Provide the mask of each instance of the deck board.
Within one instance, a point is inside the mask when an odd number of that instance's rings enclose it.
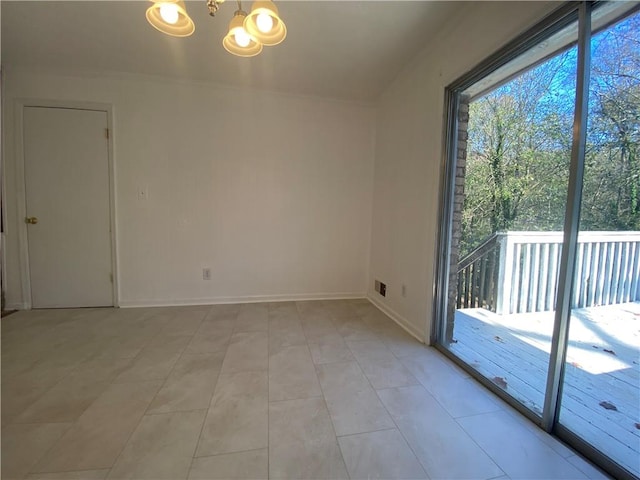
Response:
[[[640,420],[640,303],[632,302],[627,304],[578,309],[572,312],[561,419],[562,423],[634,473],[640,476],[640,431],[636,425]],[[454,335],[456,342],[450,345],[451,351],[492,380],[498,376],[507,382],[505,390],[538,414],[542,411],[554,317],[553,312],[544,312],[501,316],[483,309],[463,309],[456,312]],[[600,404],[603,400],[617,406],[617,411],[604,409]]]

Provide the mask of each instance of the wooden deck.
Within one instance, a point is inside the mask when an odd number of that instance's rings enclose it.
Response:
[[[560,422],[640,477],[640,302],[573,310],[572,316]],[[553,324],[553,312],[499,315],[483,309],[474,308],[457,310],[455,318],[454,342],[450,347],[453,352],[524,404],[538,413],[542,411]]]

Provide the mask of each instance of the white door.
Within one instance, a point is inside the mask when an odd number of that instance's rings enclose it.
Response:
[[[108,141],[105,134],[107,126],[107,112],[101,111],[39,107],[25,107],[23,126],[28,249],[32,304],[32,308],[63,307],[113,306],[112,283]]]

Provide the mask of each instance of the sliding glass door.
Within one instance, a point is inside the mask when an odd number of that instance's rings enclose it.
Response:
[[[640,350],[640,17],[636,3],[583,3],[565,4],[537,26],[448,88],[446,145],[437,287],[435,344],[489,387],[547,430],[559,434],[619,477],[640,475]]]
[[[450,254],[450,287],[455,296],[450,298],[447,321],[448,333],[445,344],[450,351],[471,365],[503,391],[507,392],[541,418],[543,410],[555,313],[555,302],[571,154],[571,127],[574,115],[576,67],[576,46],[571,46],[554,52],[556,45],[569,44],[576,29],[572,25],[548,40],[553,49],[538,52],[538,56],[551,55],[533,66],[529,52],[519,56],[495,73],[490,85],[485,77],[463,91],[458,97],[464,121],[458,123],[457,136],[466,143],[466,159],[458,155],[456,209],[453,216],[462,220],[453,224],[457,251]],[[508,81],[493,86],[494,81],[503,77]]]
[[[640,13],[635,13],[601,29],[592,36],[589,100],[583,187],[567,349],[559,423],[619,464],[623,465],[635,475],[640,475],[640,313]]]

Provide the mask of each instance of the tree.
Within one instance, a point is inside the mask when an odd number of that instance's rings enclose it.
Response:
[[[576,51],[574,47],[529,70],[470,104],[468,152],[462,227],[461,252],[463,256],[495,232],[511,230],[540,231],[563,230],[571,149],[575,83]],[[594,36],[592,43],[592,63],[586,157],[581,222],[581,230],[640,230],[640,12]]]
[[[564,212],[560,212],[566,193],[566,182],[560,180],[567,177],[570,147],[570,139],[571,111],[565,106],[573,101],[572,90],[566,87],[572,80],[570,64],[575,61],[575,54],[565,53],[527,72],[487,95],[471,103],[469,119],[469,142],[463,218],[462,252],[468,252],[492,233],[500,231],[540,228],[551,229],[559,228]]]
[[[589,124],[581,228],[588,230],[640,230],[640,14],[636,14],[594,38],[590,93]]]

